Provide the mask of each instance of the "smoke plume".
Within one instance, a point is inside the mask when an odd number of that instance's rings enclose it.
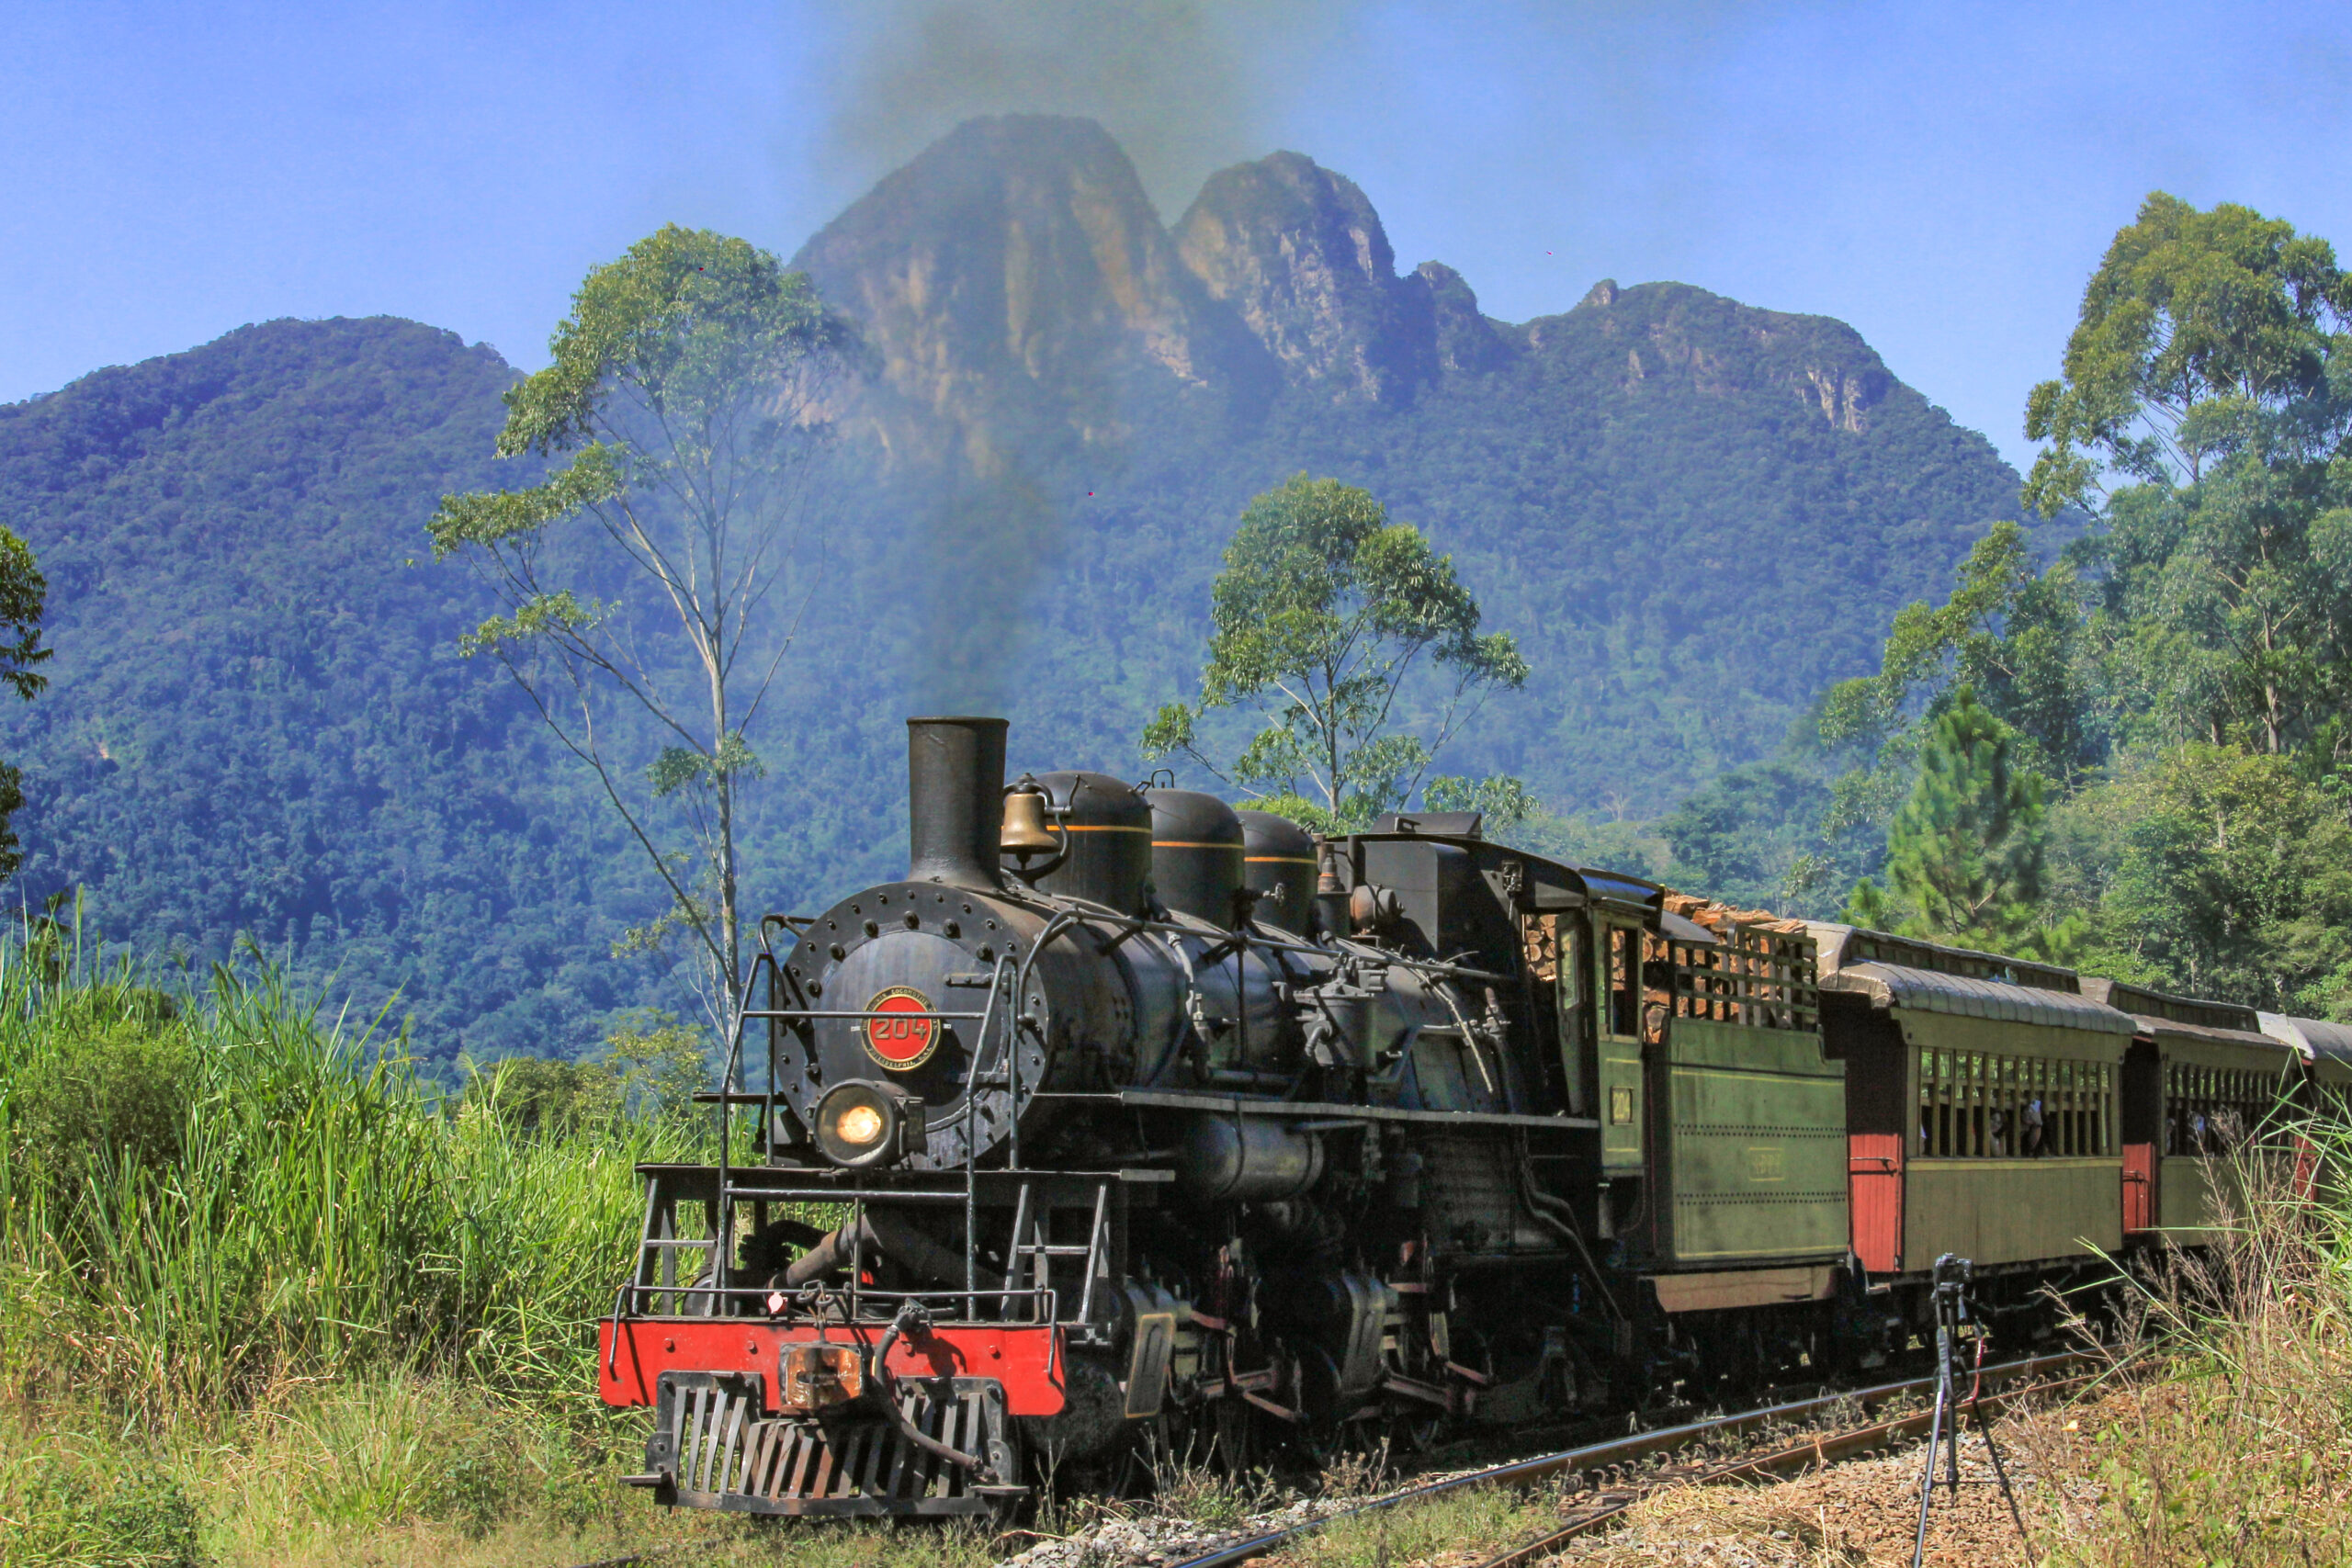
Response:
[[[1215,0],[869,0],[850,14],[855,58],[842,76],[831,123],[836,154],[868,176],[894,167],[961,121],[978,115],[1021,112],[1055,113],[1093,118],[1123,145],[1163,213],[1181,209],[1210,171],[1265,152],[1261,62],[1276,40],[1295,45],[1329,24],[1339,6],[1309,0],[1268,8]]]
[[[1354,9],[1359,0],[1288,0],[1280,7],[1222,0],[870,0],[837,13],[842,62],[832,76],[826,183],[878,180],[965,121],[982,116],[1044,113],[1092,118],[1120,144],[1163,219],[1182,210],[1213,171],[1271,152],[1276,107],[1303,76],[1293,67]],[[1036,629],[1034,596],[1046,590],[1045,565],[1062,556],[1072,505],[1088,491],[1087,470],[1110,458],[1076,434],[1124,423],[1108,367],[1060,366],[1051,392],[1069,403],[1063,418],[1000,420],[989,410],[955,432],[954,457],[936,473],[901,468],[894,480],[915,541],[901,579],[925,607],[908,673],[920,702],[936,711],[1008,711],[1018,685],[1010,672]]]

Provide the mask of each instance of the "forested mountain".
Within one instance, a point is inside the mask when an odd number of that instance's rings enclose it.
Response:
[[[8,755],[27,772],[22,897],[80,886],[105,936],[205,961],[227,956],[241,932],[312,977],[338,975],[363,1008],[401,988],[427,1048],[497,1052],[583,1032],[649,978],[600,961],[622,914],[650,905],[605,828],[505,682],[458,658],[453,639],[481,614],[468,578],[418,564],[417,522],[445,488],[492,478],[489,451],[512,372],[494,354],[413,322],[381,319],[253,325],[190,353],[94,374],[49,397],[0,410],[0,503],[48,577],[51,690],[9,716]]]
[[[945,139],[813,237],[797,260],[864,333],[861,369],[834,396],[839,434],[820,504],[826,578],[755,745],[768,764],[749,837],[754,901],[797,908],[895,866],[903,852],[902,716],[932,706],[1008,712],[1016,766],[1071,762],[1133,773],[1144,719],[1198,678],[1209,578],[1247,498],[1302,468],[1364,484],[1453,556],[1493,626],[1517,633],[1535,678],[1487,709],[1449,767],[1516,772],[1561,810],[1623,796],[1652,816],[1722,769],[1765,755],[1827,682],[1870,671],[1895,608],[1939,590],[1991,519],[2017,516],[2017,477],[1834,320],[1765,311],[1680,285],[1598,286],[1568,311],[1514,325],[1481,315],[1468,282],[1436,262],[1399,275],[1375,211],[1352,183],[1292,152],[1219,173],[1171,228],[1151,208],[1120,149],[1088,121],[978,120]],[[461,568],[429,562],[422,525],[440,494],[528,478],[489,457],[511,371],[489,351],[412,322],[269,322],[0,412],[0,503],[50,574],[54,688],[6,717],[5,753],[27,769],[25,897],[80,884],[108,936],[218,957],[241,931],[374,999],[401,987],[426,1055],[583,1049],[610,1009],[664,996],[651,964],[609,956],[614,935],[660,907],[650,878],[493,666],[458,659],[453,642],[485,609]]]
[[[1666,806],[1722,767],[1765,754],[1829,680],[1870,667],[1895,607],[1937,590],[1991,519],[2018,517],[2018,479],[1988,445],[1897,380],[1853,330],[1833,320],[1757,310],[1686,286],[1600,284],[1568,311],[1515,325],[1481,315],[1468,282],[1434,260],[1401,276],[1373,206],[1346,178],[1290,152],[1216,174],[1170,231],[1162,229],[1120,150],[1090,121],[1020,117],[974,122],[944,140],[816,236],[795,260],[865,327],[874,374],[846,405],[844,427],[887,457],[885,515],[914,518],[934,585],[910,671],[918,691],[1012,708],[1114,758],[1153,707],[1195,678],[1216,556],[1247,498],[1302,468],[1364,484],[1455,557],[1495,627],[1517,633],[1537,672],[1524,694],[1493,705],[1459,761],[1514,772],[1562,807],[1623,795]]]

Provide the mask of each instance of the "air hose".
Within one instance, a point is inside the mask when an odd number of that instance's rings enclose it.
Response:
[[[910,1340],[930,1334],[932,1324],[929,1313],[920,1303],[910,1300],[903,1303],[873,1355],[873,1377],[882,1394],[885,1409],[901,1436],[911,1444],[971,1472],[978,1485],[996,1485],[998,1478],[992,1467],[981,1459],[957,1450],[922,1432],[899,1404],[896,1379],[887,1366],[889,1350],[903,1337]]]

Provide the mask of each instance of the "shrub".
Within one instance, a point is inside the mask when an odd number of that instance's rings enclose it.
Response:
[[[207,1560],[201,1549],[198,1511],[178,1481],[153,1472],[134,1472],[111,1477],[61,1468],[38,1475],[10,1496],[0,1493],[0,1505],[8,1515],[5,1535],[0,1537],[0,1568],[201,1568]]]
[[[13,1117],[20,1157],[55,1180],[70,1182],[90,1160],[158,1168],[178,1159],[191,1089],[197,1080],[196,1048],[187,1031],[162,1010],[83,1007],[58,1020],[50,1048],[35,1056],[12,1081]]]

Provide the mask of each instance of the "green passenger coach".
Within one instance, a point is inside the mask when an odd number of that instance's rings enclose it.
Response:
[[[2215,1239],[2214,1227],[2229,1214],[2243,1212],[2243,1202],[2233,1195],[2235,1163],[2248,1141],[2277,1126],[2301,1077],[2293,1047],[2262,1032],[2256,1010],[2234,1004],[2179,997],[2109,980],[2085,976],[2085,991],[2132,1015],[2138,1030],[2125,1068],[2121,1112],[2124,1156],[2123,1229],[2134,1240],[2165,1239],[2181,1246],[2205,1245]]]
[[[1871,1275],[1917,1273],[1949,1251],[1992,1269],[2088,1257],[2120,1247],[2119,1094],[2123,1059],[2137,1029],[2132,1017],[2085,994],[2072,971],[1820,922],[1812,928],[1818,947],[1824,1029],[1829,1054],[1846,1064],[1854,1254]]]

